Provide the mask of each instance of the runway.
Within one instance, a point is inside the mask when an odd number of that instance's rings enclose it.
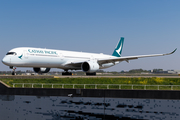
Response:
[[[149,78],[155,77],[164,78],[180,78],[180,76],[54,76],[54,78],[68,78],[66,77],[71,78],[140,78],[138,77]]]
[[[77,75],[71,76],[63,76],[59,75],[61,76],[57,76],[49,75],[50,76],[46,75],[14,75],[16,76],[10,75],[0,75],[0,79],[6,79],[4,78],[13,79],[39,79],[50,78],[48,79],[53,78],[140,78],[138,77],[149,78],[155,77],[164,78],[180,78],[180,76],[75,76]]]

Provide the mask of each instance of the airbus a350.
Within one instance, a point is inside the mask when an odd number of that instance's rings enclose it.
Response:
[[[81,70],[87,73],[85,74],[88,75],[96,75],[96,71],[100,70],[98,69],[103,69],[111,67],[118,64],[123,61],[129,62],[129,60],[132,60],[140,58],[148,57],[163,56],[173,54],[177,49],[170,53],[162,54],[141,55],[135,56],[130,56],[122,57],[121,55],[123,47],[124,39],[125,38],[121,37],[112,55],[108,55],[100,53],[100,54],[81,52],[67,51],[63,50],[45,49],[41,48],[25,47],[21,47],[15,48],[9,51],[2,60],[3,63],[13,69],[12,75],[15,75],[15,68],[18,67],[32,67],[35,72],[38,73],[45,73],[49,72],[51,68],[56,68],[63,69],[65,72],[62,73],[62,75],[72,75],[72,73],[67,71],[70,70]]]

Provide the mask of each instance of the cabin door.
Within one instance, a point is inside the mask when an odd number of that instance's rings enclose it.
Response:
[[[24,58],[27,59],[28,59],[28,54],[26,50],[25,49],[23,55],[24,53]]]

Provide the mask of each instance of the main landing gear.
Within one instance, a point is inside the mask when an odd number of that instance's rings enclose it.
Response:
[[[72,72],[68,72],[68,70],[65,70],[65,72],[62,72],[62,75],[67,75],[71,76],[72,74]],[[87,76],[96,76],[96,72],[92,73],[86,73]]]
[[[86,73],[87,76],[96,76],[96,72],[92,73]]]
[[[12,75],[16,75],[16,71],[15,73],[16,68],[12,66],[10,66],[10,69],[13,69],[12,74]]]
[[[70,75],[71,77],[72,73],[73,72],[68,72],[68,70],[65,70],[65,72],[62,72],[62,75]]]

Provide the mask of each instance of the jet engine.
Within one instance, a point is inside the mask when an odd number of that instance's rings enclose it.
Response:
[[[87,61],[83,63],[82,62],[81,69],[85,72],[90,73],[97,72],[95,71],[99,70],[99,63],[98,65],[97,61]]]
[[[50,70],[50,68],[33,68],[33,70],[37,73],[48,73]]]

